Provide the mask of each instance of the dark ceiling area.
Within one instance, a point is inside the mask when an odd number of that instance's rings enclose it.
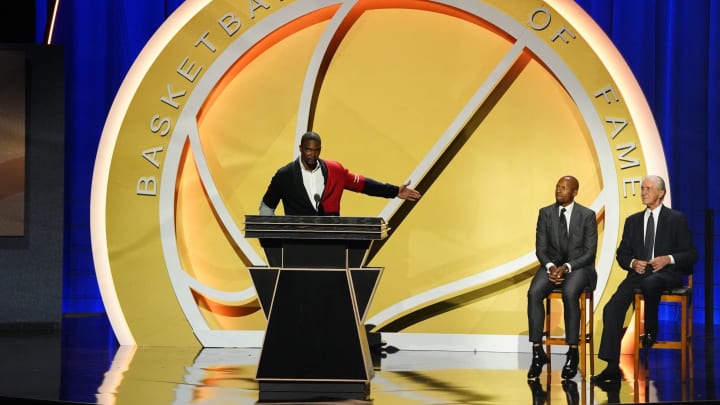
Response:
[[[35,42],[35,10],[36,8],[35,1],[25,0],[21,1],[4,2],[0,9],[0,43],[17,43],[26,44]]]

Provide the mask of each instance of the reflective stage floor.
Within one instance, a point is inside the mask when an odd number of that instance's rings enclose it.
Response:
[[[254,379],[260,349],[216,349],[118,346],[106,318],[102,315],[65,318],[59,332],[19,329],[0,329],[0,402],[45,404],[62,403],[183,405],[188,404],[260,404],[258,383]],[[633,375],[633,358],[625,355],[622,362],[625,379],[615,387],[595,387],[578,376],[564,384],[559,372],[564,360],[563,351],[555,349],[551,361],[554,370],[542,374],[536,385],[529,384],[525,376],[531,359],[528,353],[458,352],[387,350],[374,359],[375,376],[370,383],[370,391],[366,400],[328,401],[315,403],[343,403],[380,405],[481,404],[543,404],[662,403],[711,403],[720,400],[718,384],[718,345],[715,331],[707,331],[696,323],[692,349],[691,371],[687,382],[681,382],[680,351],[654,348],[647,355],[648,368],[644,364],[636,380]],[[596,359],[594,371],[599,372],[605,365]]]

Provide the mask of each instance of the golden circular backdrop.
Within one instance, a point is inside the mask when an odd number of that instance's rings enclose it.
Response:
[[[668,177],[660,140],[646,101],[626,64],[601,30],[574,2],[517,0],[395,1],[251,1],[186,1],[158,30],[131,69],[118,94],[103,133],[93,180],[91,229],[96,270],[106,308],[120,344],[221,347],[259,346],[266,325],[247,268],[266,264],[258,241],[243,238],[244,215],[257,214],[260,200],[275,170],[296,157],[300,134],[311,128],[324,138],[322,157],[340,161],[351,171],[396,185],[409,180],[424,195],[416,204],[346,193],[341,212],[343,216],[381,216],[390,224],[391,236],[371,248],[368,266],[385,267],[366,320],[398,347],[443,347],[452,349],[515,350],[527,344],[526,291],[535,268],[534,237],[538,209],[553,202],[556,179],[570,173],[581,181],[577,201],[597,211],[599,230],[597,306],[603,304],[620,279],[613,260],[624,216],[640,209],[639,182],[648,172]]]

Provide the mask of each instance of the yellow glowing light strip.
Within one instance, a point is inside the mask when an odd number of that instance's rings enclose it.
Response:
[[[51,15],[49,28],[48,28],[46,44],[50,45],[52,41],[52,37],[54,30],[55,24],[59,7],[60,0],[56,0],[53,5],[52,15]]]

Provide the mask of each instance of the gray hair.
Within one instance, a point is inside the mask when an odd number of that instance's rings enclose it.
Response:
[[[665,181],[660,176],[654,175],[649,175],[645,177],[647,178],[645,179],[651,179],[655,181],[656,187],[659,190],[666,191]]]

